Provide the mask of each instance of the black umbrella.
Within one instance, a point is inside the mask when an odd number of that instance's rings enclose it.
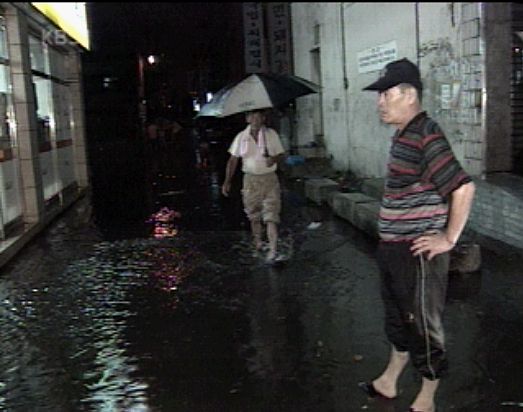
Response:
[[[259,109],[274,108],[283,106],[298,97],[313,93],[319,92],[320,88],[318,85],[297,76],[285,74],[257,73],[259,74],[252,74],[238,82],[223,88],[214,95],[211,101],[202,107],[197,117],[207,116],[218,117],[224,117],[243,112]]]

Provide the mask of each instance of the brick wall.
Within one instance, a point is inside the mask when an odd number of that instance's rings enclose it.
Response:
[[[469,228],[481,234],[504,242],[519,248],[523,248],[523,203],[520,197],[502,187],[478,179],[475,181],[476,185],[476,193],[468,225]]]

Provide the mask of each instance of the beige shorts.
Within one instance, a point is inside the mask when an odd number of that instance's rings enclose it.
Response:
[[[242,193],[244,209],[249,220],[254,221],[263,219],[263,222],[269,222],[280,223],[279,217],[281,208],[281,195],[279,179],[275,172],[261,175],[244,174]]]

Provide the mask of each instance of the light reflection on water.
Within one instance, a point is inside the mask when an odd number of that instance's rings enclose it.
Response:
[[[150,218],[145,222],[148,224],[153,225],[153,236],[159,239],[169,237],[175,237],[178,233],[178,229],[175,222],[176,220],[181,218],[181,213],[164,206],[158,211],[150,216]]]
[[[140,361],[129,338],[134,333],[147,333],[147,324],[140,323],[139,314],[147,306],[161,305],[161,310],[175,310],[179,301],[179,293],[190,293],[183,290],[184,282],[193,275],[217,270],[217,266],[204,258],[189,240],[180,238],[177,242],[172,239],[143,239],[114,242],[100,242],[94,245],[91,255],[71,262],[60,274],[51,270],[43,276],[25,279],[14,277],[25,275],[14,271],[13,276],[0,280],[0,349],[2,353],[0,360],[0,409],[16,407],[26,409],[37,405],[44,410],[73,410],[88,407],[92,410],[107,411],[123,410],[148,411],[149,383],[139,365]],[[193,297],[198,294],[194,285],[190,291]]]
[[[325,223],[318,230],[302,233],[282,230],[282,251],[296,249],[291,262],[280,271],[253,259],[250,238],[246,232],[179,233],[174,237],[101,242],[99,238],[79,232],[61,236],[59,232],[31,247],[0,279],[0,411],[152,411],[277,410],[286,411],[317,410],[342,411],[363,409],[364,396],[349,389],[381,367],[388,345],[382,338],[381,322],[375,322],[382,314],[376,271],[364,241],[351,243],[349,237]],[[521,311],[521,288],[517,288],[520,264],[507,262],[500,273],[489,272],[483,279],[462,277],[452,287],[448,334],[456,372],[447,388],[460,388],[460,400],[451,392],[441,392],[445,411],[453,405],[479,405],[473,411],[497,410],[483,407],[481,394],[475,392],[487,382],[483,371],[502,361],[511,363],[488,373],[510,393],[517,393],[517,365]],[[414,396],[415,384],[406,386],[402,407],[406,411],[408,399]],[[503,399],[490,389],[489,404],[498,406]],[[479,360],[471,365],[470,352]]]

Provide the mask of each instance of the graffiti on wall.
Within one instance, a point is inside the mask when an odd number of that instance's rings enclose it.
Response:
[[[429,112],[453,130],[449,135],[449,139],[456,143],[462,143],[464,138],[463,126],[467,125],[474,126],[481,124],[482,95],[482,85],[481,66],[478,59],[473,56],[458,56],[448,38],[442,38],[420,44],[419,55],[425,68],[423,81],[425,86],[424,97],[424,105]]]

